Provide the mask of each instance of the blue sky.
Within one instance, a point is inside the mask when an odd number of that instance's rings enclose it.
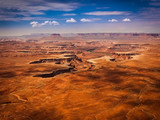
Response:
[[[35,33],[81,33],[104,32],[109,32],[128,33],[132,32],[137,33],[135,32],[148,33],[160,33],[160,0],[0,0],[0,36],[13,35],[19,35]]]

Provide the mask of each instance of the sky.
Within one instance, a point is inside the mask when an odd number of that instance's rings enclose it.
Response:
[[[35,33],[160,33],[160,0],[0,0],[0,36],[10,36],[25,35]]]

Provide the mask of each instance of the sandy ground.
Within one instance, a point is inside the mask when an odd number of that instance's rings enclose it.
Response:
[[[154,45],[149,49],[143,52],[143,56],[137,57],[138,59],[127,60],[122,62],[114,62],[108,61],[109,57],[105,56],[100,58],[92,59],[88,60],[99,66],[99,68],[91,70],[61,74],[51,78],[39,78],[32,76],[40,72],[47,72],[65,67],[66,66],[57,66],[53,64],[46,64],[30,65],[29,62],[31,61],[38,60],[44,57],[40,57],[16,58],[9,58],[0,59],[0,120],[160,120],[160,58],[160,45]]]
[[[98,63],[95,61],[103,60],[110,61],[111,57],[109,56],[105,56],[97,58],[87,60],[87,61],[95,64],[96,63]]]

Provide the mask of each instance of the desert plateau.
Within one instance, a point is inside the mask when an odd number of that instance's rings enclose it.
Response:
[[[81,33],[71,37],[64,37],[59,34],[52,34],[44,37],[31,39],[29,38],[22,39],[18,38],[1,38],[0,43],[0,119],[3,120],[126,120],[160,120],[160,34],[154,34],[110,33]]]

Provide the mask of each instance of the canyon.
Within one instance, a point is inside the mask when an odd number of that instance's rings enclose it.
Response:
[[[0,38],[0,119],[3,120],[153,120],[160,120],[160,47],[160,34],[146,33],[80,33],[72,35],[68,35],[64,36],[57,33],[42,35],[35,37],[26,36],[16,37],[6,37]]]

